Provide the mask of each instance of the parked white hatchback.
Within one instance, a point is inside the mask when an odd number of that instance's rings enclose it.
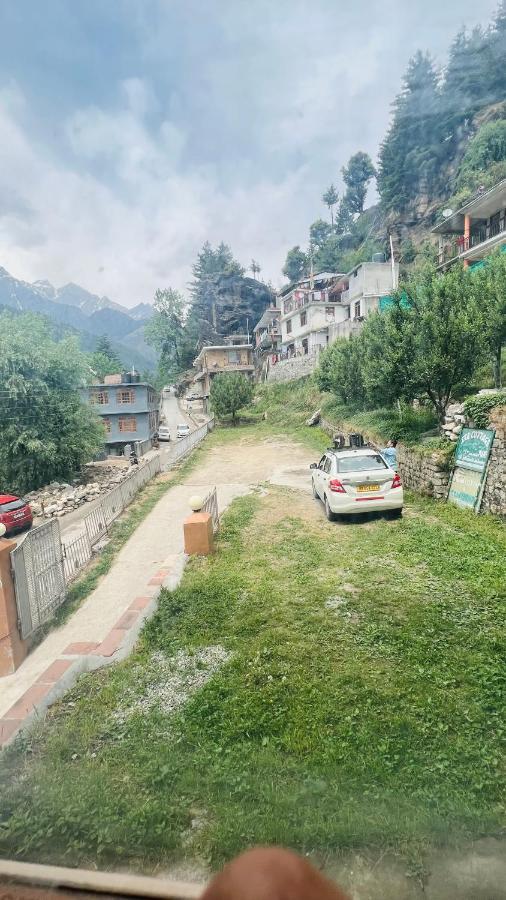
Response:
[[[331,521],[338,515],[348,515],[376,511],[386,512],[390,518],[401,518],[404,500],[402,484],[399,474],[390,468],[380,453],[370,448],[363,447],[349,450],[327,450],[320,462],[311,464],[313,497],[323,500],[327,517]]]
[[[185,423],[177,424],[176,435],[177,439],[180,439],[189,435],[190,433],[190,426]]]
[[[171,437],[170,428],[166,425],[160,425],[158,431],[158,437],[159,441],[171,441]]]

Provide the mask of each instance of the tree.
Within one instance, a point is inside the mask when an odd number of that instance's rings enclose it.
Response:
[[[80,388],[86,384],[87,358],[79,349],[75,337],[67,338],[57,343],[52,339],[50,326],[42,317],[28,313],[17,316],[5,311],[0,317],[0,482],[5,489],[22,493],[58,479],[71,479],[83,464],[90,461],[105,442],[104,426],[89,406],[81,399]]]
[[[122,371],[123,365],[118,355],[113,348],[109,339],[106,335],[102,335],[97,341],[95,351],[89,356],[91,372],[101,380],[107,375],[114,374]]]
[[[318,219],[310,225],[310,250],[314,253],[318,251],[326,242],[332,234],[332,227],[322,219]]]
[[[152,346],[159,354],[159,368],[165,379],[169,380],[173,379],[192,364],[192,356],[191,337],[185,329],[187,306],[186,302],[181,293],[169,288],[156,291],[153,305],[154,313],[146,325],[144,330],[146,342]]]
[[[506,119],[500,119],[483,125],[469,142],[460,167],[456,185],[457,189],[469,188],[475,191],[483,182],[486,186],[498,183],[506,174]]]
[[[299,245],[297,245],[292,248],[288,252],[283,270],[283,274],[293,283],[302,279],[308,272],[309,267],[307,254],[302,251]]]
[[[193,280],[190,288],[192,301],[186,325],[186,329],[194,346],[206,341],[214,341],[239,329],[246,331],[246,319],[254,320],[261,306],[258,318],[270,299],[269,291],[261,282],[245,277],[245,269],[234,259],[230,247],[223,242],[214,250],[207,241],[201,250],[193,267]]]
[[[215,376],[212,381],[210,393],[210,399],[212,408],[216,415],[221,419],[228,415],[232,415],[232,421],[235,426],[236,412],[251,403],[253,396],[253,384],[248,378],[241,374],[237,373],[222,373]]]
[[[333,229],[334,223],[334,207],[338,201],[339,196],[334,184],[331,184],[327,191],[323,194],[322,199],[323,202],[329,209],[331,217],[331,224]]]
[[[342,168],[343,179],[346,186],[346,200],[348,209],[352,213],[362,213],[369,183],[375,175],[375,169],[369,155],[361,151],[354,154],[350,159],[347,166]]]
[[[403,394],[406,400],[426,395],[433,407],[440,422],[444,420],[447,406],[455,387],[464,387],[472,382],[473,375],[486,358],[488,347],[483,311],[472,274],[459,265],[441,275],[429,268],[418,278],[402,286],[397,293],[394,312],[384,312],[385,317],[397,316],[397,327],[391,339],[404,345],[401,351],[402,358],[408,361],[409,378],[405,376]],[[391,351],[391,344],[387,343],[381,350],[382,355]]]
[[[402,88],[393,105],[393,121],[381,146],[379,157],[378,187],[384,209],[404,212],[417,195],[422,192],[431,194],[436,186],[438,177],[441,173],[441,161],[446,152],[442,142],[441,117],[441,102],[438,84],[438,75],[430,56],[418,52],[410,61],[404,78]]]
[[[260,264],[253,259],[252,260],[250,266],[250,270],[253,274],[253,278],[256,278],[256,275],[260,273],[261,269]]]
[[[350,405],[362,405],[364,401],[364,394],[362,378],[362,363],[361,341],[359,337],[340,338],[323,351],[320,357],[319,366],[315,373],[316,383],[322,391],[335,393],[343,403]]]
[[[495,388],[502,388],[502,351],[506,341],[506,254],[499,251],[488,258],[482,269],[472,272],[473,277],[476,282],[476,291],[485,314],[485,324],[487,336],[493,363]]]

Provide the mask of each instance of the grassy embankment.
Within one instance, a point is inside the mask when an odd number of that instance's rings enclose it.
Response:
[[[17,743],[5,756],[0,791],[0,855],[87,865],[162,867],[174,860],[200,859],[215,865],[249,844],[275,842],[318,854],[334,854],[346,848],[393,848],[413,860],[428,847],[499,830],[504,812],[504,673],[501,633],[506,577],[506,540],[503,526],[491,517],[478,518],[461,510],[422,499],[413,500],[402,522],[377,521],[339,527],[327,522],[310,497],[272,487],[235,501],[225,518],[216,556],[191,562],[177,591],[163,592],[158,612],[144,630],[135,655],[115,668],[83,677],[72,692],[49,713],[48,723]],[[223,442],[280,429],[313,441],[318,430],[305,430],[301,398],[292,394],[300,408],[295,422],[284,399],[264,423],[214,434],[209,440]]]

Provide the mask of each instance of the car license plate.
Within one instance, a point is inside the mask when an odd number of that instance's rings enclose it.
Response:
[[[357,491],[360,492],[366,492],[379,491],[380,487],[379,484],[363,484],[357,486]]]
[[[22,512],[15,513],[13,516],[14,519],[18,519],[23,518],[25,514],[24,511],[20,511]]]

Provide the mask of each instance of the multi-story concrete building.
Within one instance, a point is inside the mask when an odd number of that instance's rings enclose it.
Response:
[[[344,276],[334,273],[323,272],[286,287],[280,292],[278,302],[281,312],[280,320],[281,330],[281,358],[287,358],[318,353],[327,346],[330,325],[345,315],[340,300],[339,286],[344,289]]]
[[[493,187],[483,191],[456,211],[445,210],[446,216],[432,231],[438,238],[438,266],[443,270],[459,260],[466,266],[475,266],[495,249],[500,248],[506,249],[506,179],[504,179]]]
[[[105,376],[104,381],[89,386],[82,391],[83,397],[101,417],[106,430],[106,450],[114,456],[123,453],[125,445],[129,445],[139,453],[143,453],[150,447],[158,429],[159,413],[159,396],[151,385],[140,381],[140,376],[134,373]]]
[[[233,343],[235,337],[229,337],[228,342],[221,345],[204,346],[192,364],[198,370],[193,380],[206,410],[212,381],[217,374],[237,372],[252,378],[254,373],[253,348],[252,343]]]
[[[360,263],[343,278],[346,286],[343,290],[338,286],[331,291],[331,295],[337,291],[343,314],[329,327],[329,343],[340,337],[349,337],[359,331],[366,317],[372,312],[386,308],[390,301],[391,294],[398,284],[398,264],[377,260]]]
[[[264,312],[254,329],[255,352],[261,355],[268,353],[276,354],[280,347],[281,338],[280,321],[280,309],[273,307],[268,307]]]

